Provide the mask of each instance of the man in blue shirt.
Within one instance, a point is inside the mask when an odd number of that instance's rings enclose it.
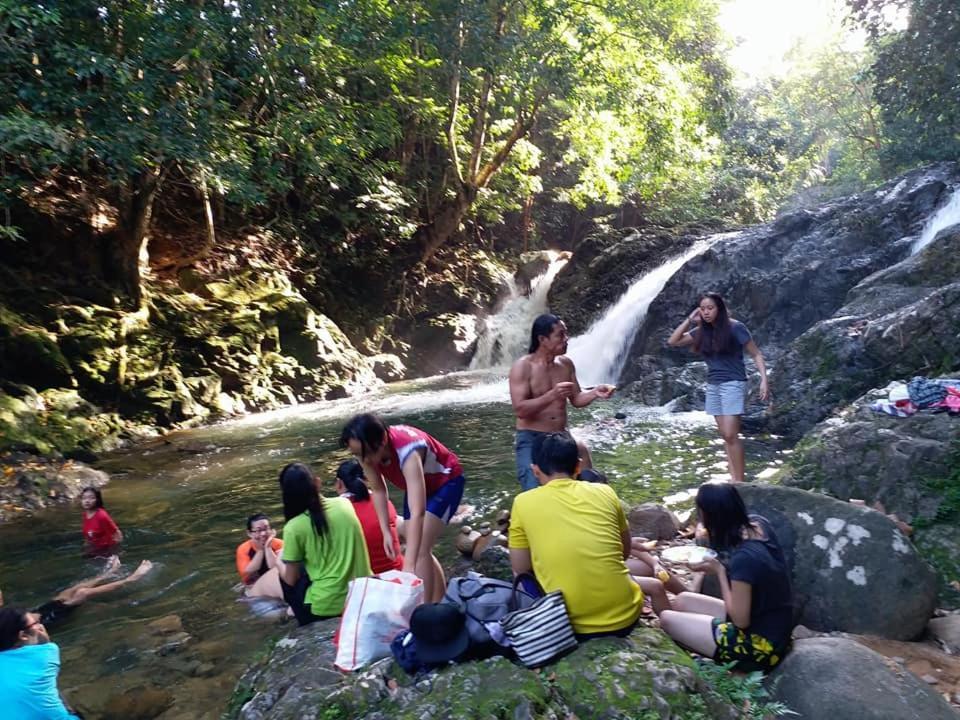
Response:
[[[57,682],[60,666],[60,648],[52,642],[38,614],[15,608],[0,608],[0,695],[4,709],[4,716],[25,720],[78,720],[77,716],[68,711],[59,695]]]

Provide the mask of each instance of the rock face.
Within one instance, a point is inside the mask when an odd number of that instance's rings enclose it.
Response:
[[[815,324],[834,315],[845,302],[848,291],[865,278],[904,259],[910,252],[911,236],[919,232],[928,216],[949,194],[948,185],[960,178],[960,165],[945,163],[910,173],[871,192],[840,200],[813,210],[802,210],[779,218],[776,222],[719,238],[710,249],[689,261],[672,277],[651,305],[630,352],[631,359],[657,355],[666,365],[691,361],[689,352],[664,350],[665,340],[703,291],[714,290],[724,294],[733,315],[748,325],[766,355],[778,357],[778,351]],[[620,381],[638,380],[644,367],[629,362]]]
[[[792,472],[783,480],[784,484],[823,491],[840,499],[861,498],[869,504],[878,501],[905,520],[934,520],[940,512],[945,500],[943,493],[931,485],[931,481],[947,477],[957,465],[956,447],[960,440],[960,422],[946,413],[935,414],[919,413],[907,418],[897,418],[870,411],[869,404],[878,396],[887,397],[886,389],[868,393],[834,417],[819,424],[804,437],[791,459]]]
[[[821,637],[795,641],[792,650],[766,681],[773,698],[787,705],[799,720],[906,720],[956,720],[957,715],[936,691],[909,672],[896,669],[881,655],[852,640],[843,638]]]
[[[662,506],[651,503],[646,503],[632,509],[628,514],[628,519],[631,535],[645,537],[650,540],[666,540],[674,538],[680,529],[680,523],[675,514]]]
[[[915,375],[936,375],[960,370],[960,250],[960,225],[943,231],[924,250],[894,266],[870,276],[851,290],[844,304],[829,318],[812,327],[795,340],[782,355],[771,381],[772,392],[777,404],[769,425],[776,432],[797,438],[839,405],[852,401],[870,389],[882,386],[893,380],[906,380]]]
[[[749,511],[766,517],[772,524],[791,564],[796,619],[800,623],[821,632],[835,630],[872,634],[899,640],[913,639],[922,632],[936,605],[936,577],[909,541],[885,515],[873,510],[794,488],[749,484],[743,484],[739,489]]]
[[[553,313],[564,319],[572,336],[580,334],[625,292],[639,276],[653,269],[693,244],[695,237],[679,237],[665,229],[647,228],[641,229],[627,228],[621,230],[595,233],[587,236],[575,249],[572,259],[556,277],[548,295],[548,305]]]
[[[0,448],[24,448],[38,452],[88,450],[110,446],[134,424],[166,427],[196,424],[249,410],[271,409],[295,402],[340,397],[379,384],[370,366],[333,322],[314,310],[284,275],[263,270],[212,282],[193,281],[190,292],[168,285],[152,289],[147,304],[136,313],[96,304],[71,304],[58,296],[47,303],[29,297],[31,317],[0,307],[0,376],[5,381],[0,396]],[[29,383],[45,388],[39,394]]]
[[[735,719],[737,711],[714,696],[694,672],[692,659],[659,630],[640,628],[628,638],[592,640],[542,672],[532,672],[501,658],[448,666],[416,684],[390,659],[377,662],[365,671],[347,675],[333,669],[332,635],[337,621],[325,621],[296,630],[278,643],[269,657],[243,675],[226,716],[243,720],[361,720],[418,720],[422,718],[453,720],[500,718],[547,718],[683,720]]]
[[[0,457],[0,464],[9,470],[0,479],[0,523],[22,512],[33,512],[50,506],[73,503],[85,487],[101,487],[109,482],[109,476],[103,472],[69,460],[42,460],[25,453],[11,453]]]

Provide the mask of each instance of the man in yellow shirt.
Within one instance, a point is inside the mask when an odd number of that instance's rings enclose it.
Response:
[[[546,434],[534,450],[532,470],[541,486],[516,496],[512,507],[509,540],[511,562],[514,573],[533,572],[545,592],[562,591],[574,630],[580,640],[609,635],[625,636],[633,629],[641,613],[644,597],[640,587],[631,577],[624,561],[630,552],[631,538],[623,508],[615,492],[607,485],[574,480],[579,470],[577,443],[566,433]]]

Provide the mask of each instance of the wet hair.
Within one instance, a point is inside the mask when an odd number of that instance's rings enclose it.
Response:
[[[359,501],[364,501],[370,498],[369,490],[365,482],[364,477],[363,469],[360,463],[355,459],[350,459],[340,464],[336,472],[336,477],[343,482],[347,489],[353,496],[353,498]]]
[[[709,535],[711,547],[718,550],[726,550],[734,548],[742,542],[744,529],[750,527],[751,522],[744,503],[734,484],[728,483],[704,483],[699,487],[696,499],[696,505],[703,523]]]
[[[572,478],[579,462],[579,451],[576,443],[569,434],[557,432],[544,435],[539,438],[539,442],[534,442],[533,455],[533,463],[537,465],[542,473],[549,476],[562,473]]]
[[[694,338],[693,350],[698,353],[706,355],[713,355],[728,352],[735,350],[735,341],[728,311],[723,297],[717,292],[706,292],[699,297],[698,304],[705,299],[711,300],[717,306],[717,314],[712,324],[702,321]]]
[[[93,486],[88,486],[83,488],[80,494],[82,499],[83,494],[89,492],[93,493],[95,496],[95,508],[104,508],[101,490]]]
[[[531,331],[531,338],[528,353],[532,354],[537,351],[540,345],[540,336],[549,336],[552,332],[555,326],[560,322],[560,318],[552,314],[542,314],[534,320]]]
[[[266,514],[262,513],[256,513],[248,516],[246,523],[248,532],[252,532],[254,523],[260,520],[267,520],[269,524],[269,518]]]
[[[17,646],[20,641],[19,636],[21,632],[26,630],[28,625],[27,611],[20,608],[8,607],[0,608],[0,651],[9,650]]]
[[[351,439],[359,441],[362,449],[361,458],[380,448],[386,440],[388,436],[387,426],[379,416],[371,413],[365,413],[354,416],[343,428],[340,439],[340,446],[346,448]]]
[[[317,489],[315,479],[310,469],[302,463],[290,463],[281,470],[279,477],[279,481],[282,491],[283,507],[285,520],[289,521],[305,512],[309,512],[314,527],[318,535],[322,537],[328,533],[328,525],[323,505]]]

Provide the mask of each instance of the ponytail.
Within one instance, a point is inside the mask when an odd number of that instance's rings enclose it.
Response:
[[[317,534],[322,537],[328,533],[328,525],[325,515],[323,504],[317,490],[315,479],[309,468],[301,463],[290,463],[282,469],[279,478],[283,496],[284,517],[288,521],[308,511]]]
[[[369,499],[370,495],[369,490],[364,480],[363,468],[357,460],[352,459],[341,463],[336,472],[336,477],[345,485],[347,489],[357,501],[365,501]]]

